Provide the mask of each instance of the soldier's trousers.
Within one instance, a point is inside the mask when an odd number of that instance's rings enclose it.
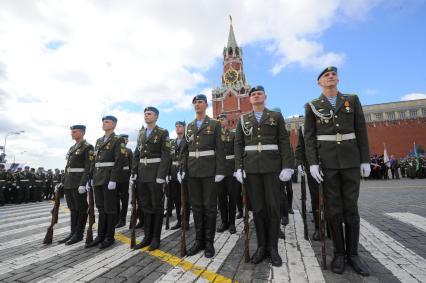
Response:
[[[280,218],[280,193],[281,186],[279,178],[279,172],[274,173],[260,174],[251,174],[247,173],[247,189],[248,195],[253,212],[253,216],[255,225],[258,246],[267,247],[265,246],[277,247],[278,243],[278,237]]]
[[[148,214],[163,213],[164,209],[164,195],[163,184],[158,184],[155,182],[138,182],[136,188],[137,192],[136,194],[139,207],[143,210],[144,214]]]
[[[5,188],[4,188],[2,184],[0,184],[0,205],[4,205],[6,203],[4,193]]]
[[[72,211],[82,212],[87,213],[88,210],[87,193],[81,194],[79,193],[77,188],[72,188],[74,189],[65,189],[65,196],[68,208]]]
[[[124,221],[125,223],[128,210],[129,196],[129,182],[127,181],[128,182],[123,182],[117,183],[117,190],[118,194],[117,201],[117,205],[118,217],[119,221]]]
[[[335,254],[345,254],[342,223],[345,222],[346,238],[346,246],[349,250],[345,251],[353,255],[357,254],[357,247],[359,238],[360,220],[358,209],[358,202],[360,182],[360,172],[359,168],[338,169],[331,169],[323,168],[322,170],[324,174],[324,192],[327,221],[328,221],[332,236]]]
[[[221,217],[222,222],[226,225],[235,224],[236,210],[236,204],[239,191],[239,184],[237,180],[232,176],[226,176],[222,182],[218,184],[219,188],[218,193],[218,199],[219,209]]]
[[[202,243],[205,242],[213,243],[216,230],[217,203],[218,185],[214,181],[214,177],[197,178],[189,177],[188,182],[189,197],[193,212],[196,234],[196,240]]]
[[[284,182],[280,182],[280,216],[283,217],[287,217],[288,219],[288,203],[287,194],[285,190],[285,184]]]
[[[170,198],[171,202],[170,206],[173,207],[173,205],[175,206],[176,210],[177,219],[180,224],[181,222],[181,213],[182,213],[181,209],[182,205],[181,192],[181,185],[178,181],[174,180],[172,181],[171,181],[169,185],[170,187]],[[185,190],[187,203],[186,201],[186,213],[187,221],[189,218],[189,211],[190,213],[188,202],[188,190]]]
[[[285,186],[285,190],[287,197],[288,204],[288,208],[292,208],[293,199],[293,195],[292,180],[288,180],[290,181],[284,182]]]
[[[116,221],[117,213],[117,187],[113,190],[109,190],[106,184],[99,186],[94,186],[94,192],[96,208],[98,209],[99,216],[98,217],[98,238],[102,239],[109,238],[114,238]]]

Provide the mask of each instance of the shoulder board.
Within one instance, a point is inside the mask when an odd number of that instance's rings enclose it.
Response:
[[[165,131],[165,129],[160,127],[158,127],[158,130],[161,131]]]

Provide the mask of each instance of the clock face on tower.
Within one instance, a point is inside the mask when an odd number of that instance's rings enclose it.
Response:
[[[237,71],[233,69],[230,69],[224,73],[224,79],[225,83],[229,84],[234,83],[237,81],[238,77],[238,73]]]

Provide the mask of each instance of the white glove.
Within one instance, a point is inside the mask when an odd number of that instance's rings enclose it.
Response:
[[[21,188],[19,187],[21,186],[16,186],[17,189]]]
[[[243,182],[243,178],[246,178],[246,172],[241,170],[242,169],[238,169],[235,173],[235,177],[238,181],[239,182],[242,184]]]
[[[224,178],[226,176],[222,175],[216,175],[215,178],[215,182],[217,183],[221,182]]]
[[[165,179],[160,178],[156,178],[156,182],[157,184],[161,184],[165,183]]]
[[[180,184],[181,182],[182,184],[182,181],[185,177],[185,172],[180,172],[182,173],[178,172],[177,174],[177,178]]]
[[[90,180],[90,184],[93,188],[94,184],[93,179]]]
[[[78,189],[79,194],[82,194],[86,193],[86,186],[79,186]]]
[[[86,184],[85,189],[88,193],[89,192],[91,188],[90,183],[92,182],[93,183],[92,179],[91,181],[90,179]]]
[[[166,179],[165,180],[167,184],[171,181],[171,176],[166,176]]]
[[[305,175],[304,167],[302,165],[298,165],[297,170],[298,168],[298,171],[302,177]]]
[[[130,177],[129,181],[131,182],[129,183],[133,183],[137,178],[137,175],[136,174],[132,174]]]
[[[55,193],[59,191],[59,186],[60,188],[61,183],[59,183],[55,185],[54,190]]]
[[[108,190],[115,190],[116,188],[116,182],[112,181],[109,181],[108,186]]]
[[[319,165],[311,165],[310,168],[310,172],[313,178],[319,183],[321,183],[323,180],[322,176],[324,176],[322,172],[319,168]]]
[[[370,164],[368,163],[362,163],[360,166],[361,176],[364,177],[369,177],[371,170]]]
[[[291,178],[294,171],[292,171],[294,170],[289,168],[286,168],[282,169],[282,170],[279,175],[279,179],[283,182],[289,181]]]

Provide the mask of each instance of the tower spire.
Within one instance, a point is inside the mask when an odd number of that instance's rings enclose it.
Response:
[[[227,47],[236,48],[238,47],[235,37],[235,36],[233,28],[232,20],[232,16],[230,14],[230,29],[228,39]]]

